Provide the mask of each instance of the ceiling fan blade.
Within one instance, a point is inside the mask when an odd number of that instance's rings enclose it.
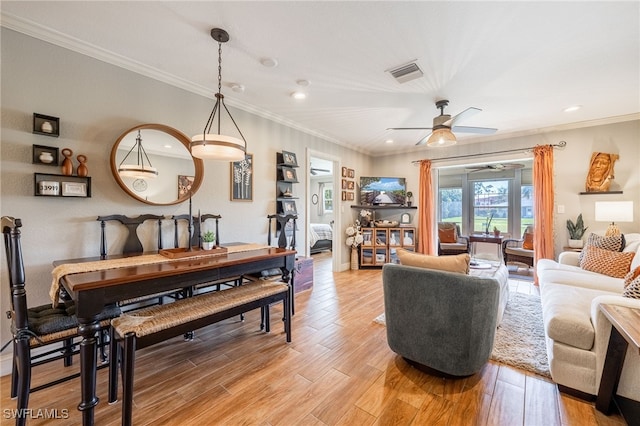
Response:
[[[498,129],[494,128],[476,127],[462,126],[456,126],[451,129],[455,134],[455,132],[462,133],[468,133],[487,134],[491,134],[495,133]]]
[[[424,145],[433,132],[431,132],[419,140],[416,144],[416,146]]]
[[[454,126],[456,122],[466,119],[482,111],[481,109],[473,107],[470,107],[465,110],[454,116],[445,122],[443,124],[450,127]]]
[[[387,128],[387,130],[432,130],[432,127],[399,127],[397,128]]]

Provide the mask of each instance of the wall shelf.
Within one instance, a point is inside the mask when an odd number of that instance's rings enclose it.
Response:
[[[54,174],[34,173],[34,195],[42,197],[84,198],[91,198],[91,178],[78,176]]]
[[[580,192],[579,195],[599,195],[618,194],[623,194],[623,191],[602,191],[600,192]]]
[[[364,209],[375,210],[396,209],[417,209],[417,206],[413,206],[391,205],[351,205],[352,210],[353,209]]]

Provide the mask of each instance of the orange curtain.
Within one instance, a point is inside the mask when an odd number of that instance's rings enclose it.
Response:
[[[533,176],[534,214],[535,219],[534,228],[534,264],[540,259],[554,259],[553,225],[554,221],[553,215],[554,211],[554,168],[553,145],[544,145],[534,147]],[[537,275],[534,280],[537,286]]]
[[[420,165],[419,209],[418,230],[418,252],[426,254],[435,254],[433,228],[434,230],[434,197],[431,176],[431,160],[422,160]]]

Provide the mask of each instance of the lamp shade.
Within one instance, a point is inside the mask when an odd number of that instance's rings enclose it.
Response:
[[[595,221],[614,222],[633,222],[633,201],[614,201],[610,202],[595,202]]]
[[[447,128],[442,128],[433,131],[427,141],[427,145],[431,147],[441,147],[450,146],[456,144],[457,142],[455,135]]]
[[[192,156],[203,159],[212,159],[230,161],[240,161],[245,159],[245,146],[243,140],[234,137],[216,134],[201,134],[193,136],[190,145]]]

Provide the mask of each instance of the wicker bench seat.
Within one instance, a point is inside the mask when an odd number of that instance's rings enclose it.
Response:
[[[122,425],[130,425],[132,421],[133,390],[135,355],[135,350],[169,339],[257,308],[261,308],[261,329],[270,332],[269,317],[269,304],[279,301],[283,301],[284,311],[284,328],[287,342],[291,342],[291,326],[289,294],[290,289],[289,284],[265,281],[258,281],[239,286],[178,300],[168,304],[152,306],[134,311],[112,320],[111,339],[110,346],[109,403],[117,401],[117,380],[118,360],[121,358],[123,389]]]

